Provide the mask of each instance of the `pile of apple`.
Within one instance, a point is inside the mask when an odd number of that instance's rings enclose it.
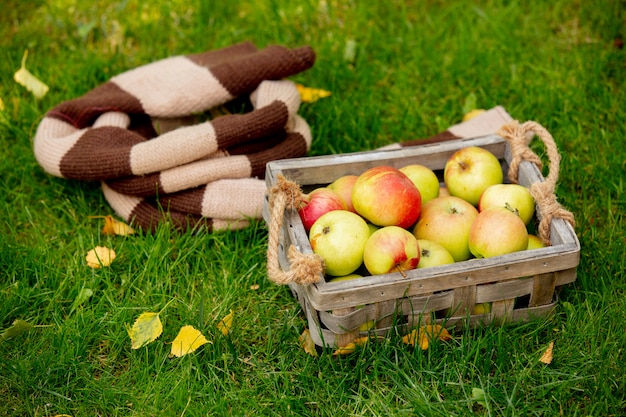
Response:
[[[326,277],[333,280],[354,278],[367,274],[374,275],[405,271],[463,261],[473,258],[486,258],[541,247],[544,243],[536,236],[528,233],[528,228],[535,211],[535,201],[527,188],[520,185],[503,183],[503,171],[499,161],[492,153],[483,148],[472,146],[455,151],[447,161],[443,173],[445,186],[441,186],[438,176],[425,165],[411,164],[398,169],[390,166],[380,166],[369,169],[359,175],[342,176],[327,186],[316,188],[307,195],[306,202],[298,211],[308,235],[312,250],[324,259]]]

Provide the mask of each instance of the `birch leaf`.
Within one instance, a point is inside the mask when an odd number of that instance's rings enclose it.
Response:
[[[131,349],[138,349],[152,342],[161,335],[163,329],[161,321],[158,313],[150,312],[144,312],[135,321],[131,329],[127,325],[127,331],[131,340]]]
[[[309,329],[305,329],[299,337],[300,346],[301,345],[305,352],[314,357],[318,357],[317,351],[315,347],[315,344],[311,336]]]
[[[4,111],[5,110],[5,106],[3,101],[0,97],[0,111]]]
[[[377,340],[385,338],[381,336],[365,336],[357,338],[352,342],[346,345],[337,349],[333,352],[333,356],[344,355],[350,354],[354,352],[358,346],[362,346],[366,344],[373,339]]]
[[[77,308],[84,303],[93,295],[93,291],[91,289],[87,288],[82,288],[77,295],[72,306],[72,310],[73,310]]]
[[[312,103],[322,98],[330,96],[331,92],[325,90],[312,88],[300,84],[296,84],[297,89],[300,95],[302,102],[308,103]]]
[[[553,359],[553,353],[554,343],[552,340],[545,351],[539,360],[541,362],[547,365],[551,363]]]
[[[24,53],[22,60],[21,67],[14,75],[14,80],[19,84],[23,86],[33,94],[37,99],[41,99],[45,96],[49,89],[49,87],[35,76],[27,69],[25,65],[28,54],[28,49]]]
[[[447,329],[439,325],[426,325],[413,330],[402,338],[403,343],[413,346],[418,345],[423,350],[428,349],[430,342],[435,339],[444,340],[448,340],[452,338]]]
[[[34,326],[26,321],[19,319],[15,319],[11,326],[4,330],[4,331],[0,336],[0,341],[2,341],[18,336],[31,330]]]
[[[110,265],[116,257],[115,250],[105,247],[98,246],[88,252],[85,258],[89,267],[94,268],[106,267]]]
[[[126,236],[134,233],[134,229],[125,223],[114,219],[112,216],[108,215],[104,217],[105,221],[105,225],[103,226],[102,233],[106,235],[113,235]]]
[[[224,336],[228,335],[233,323],[234,315],[234,311],[231,309],[229,314],[220,320],[217,325],[217,328],[221,331]]]
[[[486,408],[486,398],[485,393],[483,389],[477,388],[473,387],[475,388],[472,388],[472,400]]]
[[[177,336],[172,342],[171,352],[170,356],[180,357],[193,352],[206,343],[210,343],[201,332],[190,325],[186,325],[181,328]]]

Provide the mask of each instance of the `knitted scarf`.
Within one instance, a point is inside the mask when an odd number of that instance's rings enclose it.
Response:
[[[122,73],[80,97],[61,103],[48,112],[39,125],[34,138],[34,155],[46,172],[62,178],[101,182],[105,198],[119,216],[145,230],[154,230],[159,223],[168,220],[181,229],[203,225],[212,230],[235,229],[247,226],[250,218],[260,218],[266,187],[263,179],[267,161],[306,155],[312,140],[308,124],[297,113],[301,99],[294,83],[285,79],[314,65],[315,55],[310,47],[290,49],[280,46],[269,46],[261,50],[247,42],[218,50],[164,59]],[[198,122],[197,116],[241,97],[249,98],[252,110],[247,113],[225,115]]]
[[[267,190],[263,180],[266,163],[272,160],[304,156],[310,148],[312,139],[308,123],[298,115],[300,97],[295,84],[285,78],[310,68],[314,64],[315,54],[310,47],[290,49],[274,45],[261,50],[246,42],[218,50],[163,59],[120,74],[82,96],[59,104],[48,112],[39,125],[34,138],[34,155],[46,172],[62,178],[101,182],[104,196],[118,216],[138,227],[150,232],[165,220],[182,229],[204,225],[210,230],[238,229],[246,227],[251,219],[260,219]],[[497,107],[430,138],[398,143],[385,148],[412,146],[449,139],[475,137],[494,133],[511,118],[502,107]],[[207,120],[197,117],[239,97],[248,99],[253,109],[248,113],[224,115]]]

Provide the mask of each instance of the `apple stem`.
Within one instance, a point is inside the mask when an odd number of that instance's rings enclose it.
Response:
[[[397,264],[396,267],[401,274],[403,278],[406,278],[407,276],[406,274],[399,264]]]

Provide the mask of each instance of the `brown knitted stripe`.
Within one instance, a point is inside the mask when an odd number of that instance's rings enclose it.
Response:
[[[255,45],[250,42],[244,42],[224,48],[201,53],[187,55],[187,58],[198,65],[203,67],[210,68],[214,66],[233,59],[235,57],[253,54],[258,51]]]
[[[287,134],[284,130],[261,140],[255,140],[243,143],[239,143],[228,147],[226,151],[230,155],[246,155],[259,152],[275,146],[284,141],[287,135]]]
[[[252,177],[256,177],[263,178],[265,174],[266,165],[268,161],[304,156],[307,151],[307,145],[303,136],[296,132],[290,132],[285,140],[273,148],[253,154],[248,155],[251,167]]]
[[[202,204],[205,187],[203,186],[177,193],[167,194],[159,198],[161,205],[168,208],[172,211],[177,211],[189,213],[195,215],[200,215],[202,212]]]
[[[116,127],[105,126],[88,130],[79,138],[75,144],[62,158],[60,164],[60,170],[63,177],[88,181],[123,177],[132,175],[130,163],[130,152],[132,147],[138,143],[145,141],[143,137],[128,130]]]
[[[219,117],[211,122],[215,130],[217,142],[219,148],[227,148],[234,145],[269,136],[277,132],[282,131],[287,123],[289,115],[288,108],[283,102],[276,100],[272,104],[255,110],[246,114],[239,114]]]
[[[251,92],[264,80],[276,80],[284,78],[308,69],[314,64],[315,54],[312,48],[307,46],[293,49],[289,49],[281,46],[273,45],[257,52],[241,56],[236,59],[210,67],[210,71],[231,94],[236,97]]]
[[[212,219],[196,216],[171,210],[166,212],[162,210],[167,210],[166,206],[161,205],[164,209],[160,208],[158,203],[148,200],[144,200],[135,207],[127,220],[132,221],[133,226],[137,226],[143,230],[153,232],[159,223],[165,223],[170,222],[176,229],[184,230],[196,227],[205,227],[210,233],[213,229],[213,224]]]
[[[121,89],[115,84],[111,82],[108,82],[99,86],[82,96],[62,103],[56,106],[46,114],[50,117],[62,120],[79,129],[85,128],[92,125],[98,116],[109,111],[116,111],[131,114],[139,114],[144,112],[141,104],[137,98]]]
[[[447,130],[442,132],[428,138],[424,139],[419,139],[402,142],[398,143],[402,147],[416,146],[440,142],[457,139],[460,139],[460,137],[455,135]]]
[[[165,191],[160,182],[160,173],[147,174],[139,176],[124,177],[124,178],[110,180],[106,182],[110,188],[122,194],[142,197],[146,197],[165,194]]]

